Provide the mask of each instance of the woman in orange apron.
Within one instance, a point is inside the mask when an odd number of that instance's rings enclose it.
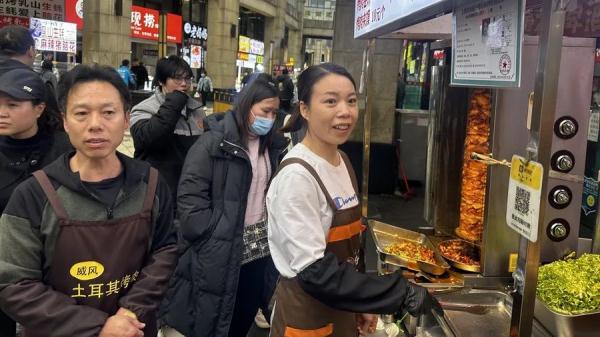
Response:
[[[0,220],[0,306],[13,319],[24,327],[26,337],[78,336],[125,337],[156,336],[156,310],[165,291],[178,257],[171,196],[167,185],[149,164],[129,158],[116,152],[128,124],[130,101],[128,90],[118,74],[111,68],[100,66],[77,66],[62,78],[60,102],[63,106],[65,129],[76,151],[63,155],[17,187]]]
[[[299,107],[283,131],[288,132],[307,126],[306,137],[287,154],[271,184],[266,198],[269,220],[269,245],[274,263],[281,275],[275,294],[275,306],[272,319],[271,337],[329,336],[348,337],[375,331],[376,314],[391,313],[404,309],[415,316],[433,309],[441,310],[438,303],[425,289],[407,281],[399,273],[383,276],[370,276],[360,273],[360,235],[361,231],[360,206],[356,178],[347,156],[337,148],[349,138],[359,116],[355,82],[345,68],[332,64],[322,64],[307,68],[298,78]]]

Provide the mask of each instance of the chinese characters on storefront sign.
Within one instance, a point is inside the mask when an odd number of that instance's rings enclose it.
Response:
[[[159,38],[159,24],[160,16],[159,11],[138,6],[131,6],[131,20],[130,24],[131,30],[131,36],[135,38],[153,40],[157,41]],[[167,16],[167,41],[171,42],[180,43],[182,39],[181,28],[182,25],[181,16],[169,13]]]
[[[184,25],[184,38],[185,42],[191,45],[201,45],[207,40],[208,36],[207,28],[203,27],[198,24],[191,22],[186,22]]]
[[[239,52],[252,54],[259,55],[264,55],[264,42],[257,40],[251,39],[245,36],[241,35],[239,37],[239,43],[238,50]]]
[[[136,6],[131,6],[131,36],[134,37],[143,39],[158,40],[159,36],[159,11],[142,7]]]
[[[376,0],[356,0],[355,12],[354,37],[357,38],[362,37],[378,29],[402,19],[408,16],[422,11],[434,6],[442,4],[445,0],[404,0],[400,1]]]
[[[248,37],[241,35],[239,37],[238,54],[238,58],[236,64],[241,67],[250,68],[254,68],[256,64],[263,64],[264,60],[264,42],[257,40],[251,39]]]
[[[239,38],[239,43],[238,50],[239,52],[248,53],[250,52],[250,40],[248,37],[240,35]]]
[[[77,31],[76,24],[33,18],[30,19],[30,27],[35,43],[36,49],[40,50],[49,51],[76,53]]]
[[[366,27],[372,23],[376,23],[383,20],[386,9],[384,5],[382,5],[373,9],[373,10],[369,9],[363,12],[360,16],[356,17],[355,27],[358,29],[362,29]],[[367,4],[369,3],[367,0]]]
[[[385,12],[385,7],[383,4],[379,7],[375,8],[372,12],[371,22],[375,23],[380,21],[383,20]]]
[[[182,48],[184,60],[190,64],[190,67],[195,69],[203,67],[204,65],[206,51],[205,49],[208,36],[207,28],[200,25],[200,24],[192,22],[186,22],[183,26],[183,33],[184,47]]]
[[[26,27],[29,27],[29,18],[18,17],[14,16],[0,16],[0,28],[9,25],[18,25]]]
[[[167,28],[166,32],[167,36],[167,41],[175,43],[182,43],[182,17],[179,15],[168,13],[166,18],[167,22]]]
[[[0,0],[0,16],[10,16],[26,18],[32,17],[50,20],[63,21],[64,19],[64,0]]]
[[[370,4],[370,0],[357,0],[356,3],[356,12],[361,11],[365,9],[367,9],[367,6],[368,8]]]
[[[358,16],[356,17],[355,28],[357,30],[361,30],[368,26],[370,22],[370,10],[368,10],[363,12]]]

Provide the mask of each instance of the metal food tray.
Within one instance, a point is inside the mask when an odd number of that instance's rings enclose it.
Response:
[[[508,336],[510,329],[512,306],[512,298],[509,294],[500,291],[466,288],[464,288],[458,291],[435,295],[438,300],[444,309],[444,316],[439,316],[434,311],[434,316],[444,334],[445,337],[478,337],[482,336],[491,337]],[[552,336],[536,319],[533,322],[531,337],[560,337],[558,336]],[[441,336],[439,334],[431,336]]]
[[[475,272],[479,273],[481,270],[481,266],[479,265],[471,265],[459,262],[452,259],[445,255],[440,249],[440,253],[450,264],[452,266],[456,268],[464,271]],[[443,244],[452,241],[458,241],[463,242],[474,247],[474,249],[478,249],[476,244],[472,243],[472,242],[461,239],[449,239],[451,240],[446,240],[439,243],[438,247]],[[479,254],[481,257],[481,252]]]
[[[368,220],[368,224],[378,252],[382,262],[388,263],[394,265],[405,267],[412,270],[421,271],[438,276],[444,274],[450,267],[437,250],[425,235],[420,233],[397,227],[374,220]],[[434,256],[437,263],[433,264],[426,262],[386,253],[385,248],[392,244],[401,242],[403,241],[410,242],[418,244],[430,249],[434,252]]]
[[[538,298],[536,298],[535,305],[535,317],[546,329],[556,337],[596,337],[600,336],[598,324],[600,320],[600,311],[585,314],[571,315],[567,315],[555,312],[546,306],[546,304]]]

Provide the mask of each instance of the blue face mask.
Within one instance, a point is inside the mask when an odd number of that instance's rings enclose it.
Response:
[[[271,129],[274,123],[274,120],[272,119],[261,117],[257,117],[252,111],[251,113],[254,117],[254,121],[252,125],[250,127],[250,131],[255,134],[261,136],[266,135]]]

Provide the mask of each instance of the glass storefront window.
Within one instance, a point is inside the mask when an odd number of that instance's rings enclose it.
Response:
[[[182,16],[184,22],[188,21],[195,22],[205,27],[207,26],[207,11],[208,7],[207,0],[188,0],[182,2]]]
[[[239,28],[239,35],[243,35],[255,40],[264,41],[265,25],[265,17],[262,15],[251,11],[243,7],[240,7]]]
[[[305,65],[308,66],[331,61],[332,45],[332,39],[314,38],[305,38]]]
[[[298,1],[296,0],[287,0],[287,8],[286,12],[291,16],[295,18],[297,18],[299,17],[298,6]]]
[[[323,8],[326,9],[335,9],[335,0],[331,1],[321,0],[305,0],[305,7]]]
[[[335,1],[317,0],[305,0],[304,15],[305,22],[305,26],[310,27],[314,26],[321,28],[327,28],[319,26],[327,22],[333,22],[336,3]],[[315,20],[315,22],[310,23],[310,20]]]

